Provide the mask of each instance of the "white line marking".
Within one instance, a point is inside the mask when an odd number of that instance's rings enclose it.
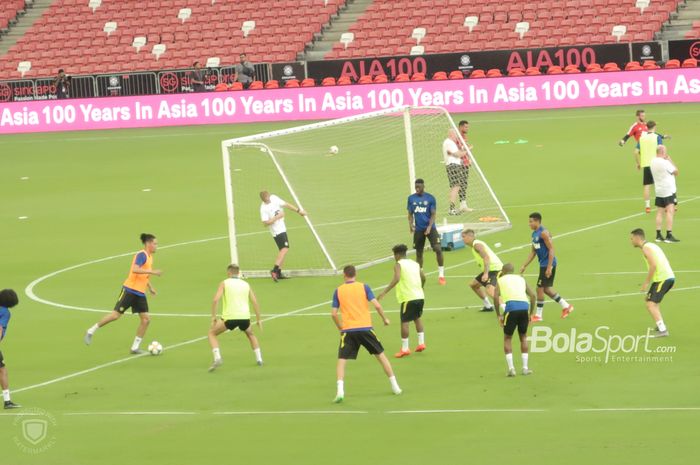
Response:
[[[144,412],[132,411],[130,412],[75,412],[63,413],[64,416],[96,416],[119,415],[134,415],[153,416],[186,415],[198,415],[200,412],[189,412],[185,411],[181,412],[170,411],[158,412]]]
[[[643,407],[641,408],[601,408],[579,409],[575,409],[576,412],[634,412],[657,411],[700,411],[700,407],[669,407],[647,408]]]
[[[544,412],[550,411],[546,409],[454,409],[442,410],[438,409],[436,410],[413,410],[391,411],[384,412],[388,414],[431,414],[454,413],[521,413]]]
[[[308,411],[236,411],[214,412],[213,415],[340,415],[363,414],[368,414],[368,411],[348,411],[342,410],[318,411],[310,410]]]
[[[626,275],[641,274],[645,275],[649,273],[645,271],[626,271],[622,272],[602,272],[584,273],[581,274],[585,275]],[[700,270],[673,270],[674,273],[700,273]]]

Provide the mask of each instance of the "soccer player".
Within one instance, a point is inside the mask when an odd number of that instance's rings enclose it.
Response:
[[[473,150],[473,145],[468,142],[468,138],[469,122],[465,120],[461,120],[458,124],[459,131],[462,137],[462,140],[466,143],[466,147],[470,150]],[[469,160],[468,156],[463,158],[463,162],[467,167],[469,164]]]
[[[18,303],[18,297],[15,291],[11,289],[3,289],[0,293],[0,342],[6,336],[10,318],[11,318],[10,308],[15,307]],[[21,406],[11,401],[7,369],[4,362],[4,357],[0,350],[0,386],[2,389],[2,393],[4,404],[4,409],[11,409],[20,408]]]
[[[140,321],[135,338],[130,350],[131,354],[140,354],[145,352],[139,348],[150,322],[148,302],[146,296],[147,290],[152,295],[157,295],[156,291],[150,282],[150,276],[161,276],[163,271],[153,268],[153,256],[156,252],[158,245],[157,239],[153,234],[141,233],[140,238],[144,248],[134,256],[128,276],[124,283],[118,299],[113,311],[88,329],[84,337],[85,344],[91,344],[93,336],[98,329],[118,319],[130,308],[133,314],[139,314]]]
[[[274,266],[270,273],[273,281],[277,282],[280,279],[284,279],[282,272],[282,267],[286,255],[289,249],[289,245],[284,218],[285,214],[283,208],[291,209],[303,217],[307,214],[300,208],[284,201],[275,195],[271,195],[268,191],[263,191],[259,193],[262,201],[260,208],[260,214],[262,223],[268,227],[279,250]]]
[[[663,251],[658,245],[645,241],[645,232],[641,229],[636,229],[631,232],[631,242],[633,246],[641,249],[648,268],[648,273],[642,286],[641,290],[646,293],[646,307],[656,325],[655,334],[651,337],[664,337],[669,336],[668,330],[663,320],[660,309],[660,304],[666,293],[675,285],[675,275],[666,256]]]
[[[417,332],[418,344],[415,351],[420,352],[426,350],[424,328],[422,317],[424,302],[424,293],[423,289],[426,279],[420,265],[416,262],[407,258],[408,247],[402,243],[392,248],[396,263],[394,267],[394,274],[391,281],[376,299],[381,301],[395,286],[397,300],[400,304],[401,316],[401,350],[395,354],[396,359],[410,355],[409,342],[409,325],[413,320]]]
[[[535,294],[527,284],[523,277],[513,274],[514,268],[511,263],[507,263],[503,267],[498,279],[494,297],[498,321],[504,331],[504,351],[508,369],[507,376],[514,377],[516,373],[513,360],[512,347],[512,337],[517,326],[521,347],[521,353],[523,366],[522,375],[528,375],[532,373],[528,366],[529,351],[527,337],[527,330],[535,302]],[[502,307],[503,315],[499,312]]]
[[[344,381],[347,359],[356,360],[360,346],[364,347],[368,352],[376,357],[389,379],[393,393],[397,395],[402,392],[398,384],[390,363],[386,356],[382,345],[373,331],[371,316],[368,306],[368,301],[372,304],[382,319],[385,326],[391,323],[384,314],[382,308],[369,286],[356,280],[356,270],[353,265],[344,266],[344,283],[335,290],[332,301],[332,318],[341,334],[336,372],[337,376],[337,391],[334,403],[341,403],[344,399]]]
[[[645,209],[646,213],[650,213],[650,186],[654,184],[654,179],[650,167],[651,162],[656,155],[658,146],[663,144],[663,138],[670,138],[670,136],[665,136],[656,133],[656,123],[650,120],[647,125],[648,130],[642,134],[637,145],[639,150],[635,153],[637,169],[643,169],[643,192],[645,204]]]
[[[673,222],[677,204],[676,187],[676,177],[679,173],[678,169],[673,162],[668,154],[664,145],[657,146],[657,154],[650,164],[650,168],[654,180],[655,188],[655,204],[657,208],[656,221],[656,242],[676,243],[680,241],[672,235]],[[666,219],[667,234],[665,240],[661,233],[664,215]]]
[[[444,259],[435,222],[436,222],[436,215],[437,205],[435,197],[425,191],[424,180],[419,178],[415,182],[415,193],[409,196],[407,201],[408,219],[410,232],[414,235],[413,240],[413,244],[416,251],[416,260],[422,269],[423,265],[423,254],[426,238],[428,239],[431,246],[436,255],[438,267],[438,283],[445,286],[446,282],[444,271]]]
[[[561,318],[566,318],[570,313],[574,311],[574,306],[570,304],[557,293],[552,287],[554,282],[557,264],[551,233],[541,225],[542,218],[540,213],[535,212],[529,215],[529,226],[533,230],[532,237],[532,247],[529,255],[525,262],[520,269],[520,274],[524,273],[527,267],[536,256],[539,262],[540,268],[537,284],[537,306],[536,313],[532,318],[532,322],[538,322],[543,321],[544,296],[545,294],[561,305],[562,309]]]
[[[504,265],[499,258],[486,243],[475,238],[475,230],[469,229],[462,230],[462,237],[465,245],[471,249],[473,256],[481,271],[470,283],[470,287],[483,302],[484,306],[481,311],[484,312],[490,312],[494,310],[493,306],[489,300],[489,295],[493,300],[498,275]]]
[[[442,148],[443,156],[450,188],[449,199],[450,204],[449,215],[459,215],[461,212],[472,211],[466,203],[469,168],[464,160],[468,160],[467,156],[467,152],[464,148],[460,148],[461,142],[456,132],[451,129],[448,134],[448,136],[443,142]],[[460,207],[457,211],[456,204],[458,196],[460,201]]]
[[[626,134],[618,143],[620,147],[624,146],[624,145],[630,137],[634,137],[635,141],[638,142],[643,132],[647,131],[647,126],[645,120],[645,111],[642,109],[638,109],[636,112],[636,120],[630,128]]]
[[[209,369],[210,373],[223,364],[217,336],[228,330],[232,331],[237,328],[246,334],[253,350],[257,364],[262,367],[263,363],[260,346],[251,326],[250,302],[252,302],[256,317],[256,323],[261,332],[263,327],[257,298],[249,284],[241,278],[239,265],[232,264],[227,267],[228,278],[221,282],[214,297],[211,308],[212,316],[212,325],[208,334],[209,342],[215,359]],[[216,312],[223,297],[221,320],[217,319]]]

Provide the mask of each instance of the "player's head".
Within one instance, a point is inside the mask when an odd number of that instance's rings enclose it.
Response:
[[[348,265],[343,268],[343,273],[346,280],[351,280],[355,278],[356,276],[356,268],[352,265]]]
[[[398,245],[393,246],[392,251],[396,260],[398,260],[406,257],[408,249],[408,247],[404,244],[398,244]]]
[[[646,242],[644,230],[640,228],[638,228],[631,231],[631,233],[630,240],[632,245],[635,247],[640,247]]]
[[[541,214],[537,212],[534,212],[529,215],[529,227],[533,230],[535,230],[539,228],[541,224],[542,220],[542,218]]]
[[[193,68],[198,69],[200,66],[200,62],[198,61],[194,61],[193,66]]]
[[[455,142],[455,143],[459,143],[459,137],[457,131],[453,130],[455,129],[450,129],[448,132],[448,138]]]
[[[647,130],[650,132],[655,132],[656,122],[652,120],[647,123]]]
[[[425,184],[423,178],[419,178],[415,180],[415,185],[414,183],[416,193],[420,195],[424,192],[425,188]]]
[[[227,273],[229,277],[236,277],[240,275],[240,269],[239,265],[235,264],[231,264],[227,266]]]
[[[461,234],[462,237],[465,244],[471,247],[475,239],[475,231],[472,229],[464,229]]]
[[[266,203],[269,203],[270,199],[270,194],[268,191],[264,190],[265,191],[261,191],[259,195],[260,195],[261,200]]]
[[[158,244],[156,236],[152,234],[147,233],[143,233],[140,235],[140,239],[146,250],[151,254],[156,252]]]
[[[664,158],[668,157],[667,156],[667,150],[665,145],[658,145],[656,151],[657,157]]]
[[[0,293],[0,306],[2,307],[11,308],[17,305],[19,301],[17,295],[15,291],[11,289],[3,289]]]
[[[242,53],[239,55],[240,63],[243,63],[247,61],[247,57],[245,53]]]
[[[638,120],[638,121],[643,122],[645,121],[645,111],[642,109],[638,109],[636,112],[636,116]]]
[[[459,129],[462,134],[466,134],[469,128],[469,122],[465,120],[461,120],[458,124]]]
[[[502,268],[500,275],[504,275],[511,274],[514,272],[514,267],[512,263],[505,263]]]

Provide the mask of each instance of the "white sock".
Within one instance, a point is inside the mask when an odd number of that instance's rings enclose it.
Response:
[[[7,390],[3,390],[2,393],[4,402],[9,402],[10,400],[10,392],[8,388]]]
[[[543,313],[544,302],[537,302],[536,313],[536,314],[538,317],[542,317]]]
[[[505,313],[506,304],[505,303],[501,303],[499,306],[502,313]]]
[[[461,202],[460,200],[460,207],[463,208],[467,208],[467,204],[466,200],[462,200]]]
[[[403,338],[401,339],[402,345],[402,351],[408,351],[409,349],[409,339],[407,338]]]
[[[561,298],[559,302],[560,306],[561,304],[562,309],[566,309],[569,305],[567,301],[563,298]]]
[[[659,331],[666,331],[667,329],[662,319],[656,322],[657,327]]]
[[[645,200],[645,206],[646,208],[650,208],[650,200]]]
[[[212,351],[214,356],[214,360],[217,361],[217,360],[221,360],[222,357],[221,356],[220,348],[214,348]]]
[[[418,340],[418,344],[420,345],[425,344],[425,336],[424,332],[418,332],[417,334]]]
[[[257,362],[262,362],[261,348],[255,348],[254,351],[255,357]]]
[[[444,266],[438,266],[438,269],[439,277],[444,278]]]
[[[99,329],[99,325],[97,324],[95,324],[89,328],[87,332],[88,334],[93,335]]]
[[[493,306],[490,301],[488,297],[484,297],[483,301],[486,308],[492,308]]]
[[[513,370],[514,368],[513,358],[513,354],[511,353],[507,354],[505,356],[509,370]]]
[[[344,397],[344,381],[342,380],[338,380],[337,383],[337,396],[340,397]]]
[[[140,345],[142,341],[142,338],[141,338],[137,336],[137,338],[136,336],[132,345],[131,350],[134,351],[138,350]]]
[[[391,376],[389,379],[392,389],[393,392],[396,393],[400,392],[401,390],[398,384],[395,376]]]
[[[528,369],[528,358],[529,354],[527,353],[523,353],[522,356],[523,369]]]

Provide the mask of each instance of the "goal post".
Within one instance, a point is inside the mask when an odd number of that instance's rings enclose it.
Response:
[[[510,221],[473,155],[468,179],[467,200],[473,210],[457,216],[448,215],[448,197],[450,188],[442,155],[442,144],[450,130],[458,131],[449,113],[442,107],[401,107],[221,141],[231,261],[239,264],[248,276],[268,276],[276,254],[276,247],[267,228],[260,219],[260,192],[266,190],[308,212],[304,217],[285,209],[290,248],[283,268],[286,274],[304,276],[338,274],[347,263],[362,269],[392,258],[391,249],[397,243],[413,244],[407,221],[406,198],[412,193],[415,178],[424,178],[427,190],[438,200],[437,224],[469,227],[483,234],[510,228]],[[329,149],[337,146],[337,153]]]

